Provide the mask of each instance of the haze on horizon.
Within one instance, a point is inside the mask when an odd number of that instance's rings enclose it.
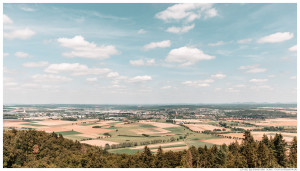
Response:
[[[4,104],[205,104],[254,102],[259,103],[296,103],[297,96],[297,4],[292,4],[4,4],[4,29],[4,74],[3,78],[4,96]]]

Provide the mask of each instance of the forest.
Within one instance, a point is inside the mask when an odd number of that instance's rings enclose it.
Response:
[[[208,148],[207,146],[197,148],[193,146],[187,150],[175,152],[171,151],[164,152],[160,147],[155,154],[146,146],[143,151],[133,155],[121,154],[114,154],[107,152],[104,148],[89,145],[67,139],[62,136],[55,133],[46,133],[42,131],[30,130],[5,130],[3,133],[3,167],[6,168],[297,168],[297,137],[293,138],[292,144],[288,145],[284,140],[281,134],[277,134],[272,138],[268,138],[265,134],[260,141],[255,141],[250,132],[245,130],[243,140],[241,144],[236,142],[229,145],[213,146]]]

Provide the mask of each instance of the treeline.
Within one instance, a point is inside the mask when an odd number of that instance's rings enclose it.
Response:
[[[265,135],[261,141],[255,141],[249,132],[245,131],[244,139],[240,145],[236,142],[229,145],[223,145],[219,147],[215,145],[211,147],[192,147],[187,150],[176,152],[170,151],[164,152],[161,147],[154,155],[146,145],[144,151],[133,155],[121,154],[112,154],[101,148],[84,144],[64,138],[60,135],[54,133],[50,134],[41,131],[31,130],[24,130],[20,131],[14,130],[4,131],[3,138],[3,168],[10,168],[12,167],[17,168],[21,167],[30,168],[42,168],[46,167],[55,168],[173,168],[180,167],[189,168],[193,167],[204,168],[289,168],[297,168],[297,140],[295,136],[290,147],[288,147],[281,134],[276,134],[274,138],[270,139]]]
[[[263,119],[268,118],[285,117],[293,117],[285,113],[280,111],[276,111],[258,110],[238,110],[240,111],[226,112],[225,111],[225,115],[228,116],[233,117],[248,118]]]

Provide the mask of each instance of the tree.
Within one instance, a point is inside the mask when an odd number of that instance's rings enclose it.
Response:
[[[191,149],[188,149],[185,155],[182,156],[182,162],[181,160],[182,164],[182,167],[187,168],[193,168],[193,161],[192,154],[190,150]]]
[[[289,158],[289,162],[291,166],[292,167],[297,168],[297,137],[294,137],[290,148]]]
[[[285,167],[287,163],[286,150],[286,146],[287,144],[283,138],[284,137],[280,134],[276,134],[273,140],[274,148],[275,152],[275,156],[277,160],[277,163],[283,167]]]

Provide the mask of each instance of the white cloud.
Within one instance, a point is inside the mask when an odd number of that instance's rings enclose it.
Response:
[[[24,40],[28,39],[34,35],[35,35],[35,32],[29,28],[24,28],[26,29],[20,29],[9,32],[5,32],[3,33],[3,37],[7,39],[20,39]]]
[[[237,93],[241,91],[233,88],[228,88],[227,90],[228,92],[232,92]]]
[[[170,89],[174,87],[171,86],[165,86],[161,87],[161,89]]]
[[[67,77],[55,75],[49,74],[35,74],[37,75],[33,75],[32,78],[35,82],[68,82],[72,80],[72,79]]]
[[[224,45],[226,43],[222,41],[217,41],[219,42],[213,43],[208,44],[208,46],[217,46]]]
[[[97,81],[97,78],[96,77],[91,77],[93,78],[88,78],[85,80],[89,82],[93,82]]]
[[[249,69],[249,70],[245,72],[247,73],[261,73],[266,71],[268,69],[262,68],[254,68],[253,69]]]
[[[218,15],[218,11],[214,8],[212,8],[205,11],[205,19],[214,17]]]
[[[48,62],[46,61],[42,61],[40,62],[33,62],[23,63],[22,66],[24,67],[33,68],[40,67],[44,67],[48,65]]]
[[[261,38],[256,42],[260,43],[277,43],[289,40],[293,38],[294,34],[289,32],[279,32],[272,34]]]
[[[143,34],[147,33],[147,31],[143,29],[139,29],[141,30],[138,30],[138,34]]]
[[[238,40],[239,45],[240,44],[244,44],[249,43],[253,40],[250,38],[246,39]]]
[[[34,12],[35,10],[35,9],[28,7],[21,7],[20,9],[27,12]]]
[[[194,28],[195,26],[193,23],[192,25],[180,27],[174,27],[176,26],[170,27],[166,30],[168,32],[181,34],[179,33],[185,33]]]
[[[11,54],[7,53],[3,53],[3,57],[9,56]]]
[[[47,67],[44,71],[48,73],[53,73],[55,74],[63,72],[70,73],[70,74],[75,76],[86,75],[101,75],[109,73],[111,70],[107,68],[90,68],[87,66],[82,64],[76,63],[62,63],[58,64],[52,64]]]
[[[119,77],[119,73],[117,72],[111,72],[107,74],[107,76],[108,78],[112,78]]]
[[[239,88],[243,88],[247,86],[243,84],[238,84],[233,87]]]
[[[137,60],[131,60],[129,61],[131,65],[136,66],[151,66],[155,64],[155,59],[148,59],[146,60],[141,59]]]
[[[221,79],[222,79],[226,77],[226,75],[222,73],[218,73],[210,76],[212,77],[210,78]]]
[[[26,58],[31,57],[28,53],[22,52],[16,52],[14,55],[19,58]]]
[[[261,73],[267,71],[267,69],[263,68],[259,68],[260,65],[258,64],[256,64],[254,65],[240,66],[239,69],[243,70],[247,70],[246,73]]]
[[[260,65],[258,64],[253,65],[241,66],[238,68],[244,70],[256,68]]]
[[[152,42],[144,46],[144,49],[147,50],[153,49],[156,48],[163,48],[170,47],[171,45],[171,41],[169,40],[163,40],[165,41],[157,42]]]
[[[199,61],[204,60],[208,60],[215,59],[215,56],[211,56],[204,53],[199,49],[195,48],[189,47],[184,46],[176,49],[173,49],[171,50],[166,58],[166,61],[169,62],[182,63],[182,66],[185,66],[192,65]]]
[[[297,45],[295,45],[291,47],[290,46],[289,51],[297,51]]]
[[[188,86],[197,87],[209,87],[211,82],[212,83],[215,81],[212,79],[207,79],[205,80],[190,81],[187,81],[181,83]]]
[[[256,83],[263,83],[268,81],[268,79],[252,79],[250,80],[249,81],[249,82]]]
[[[108,58],[112,55],[114,55],[119,54],[119,53],[115,47],[111,45],[107,45],[97,46],[95,43],[86,41],[83,36],[76,36],[72,38],[60,38],[56,40],[60,43],[60,45],[63,47],[69,48],[73,51],[63,53],[62,55],[66,57],[79,57],[83,58],[100,59],[104,59]]]
[[[160,12],[155,15],[156,17],[157,18],[167,22],[172,21],[176,21],[183,20],[186,22],[191,22],[197,19],[201,18],[201,16],[204,16],[204,18],[208,18],[217,16],[218,14],[217,10],[215,8],[211,8],[213,4],[207,4],[199,3],[195,4],[189,3],[185,3],[183,4],[176,4],[167,8],[166,10]]]
[[[295,76],[291,76],[290,79],[294,79],[293,80],[298,78]]]
[[[275,88],[270,87],[272,86],[266,85],[257,85],[259,86],[255,85],[257,86],[251,86],[250,88],[254,90],[260,90],[263,89],[272,90]]]
[[[3,14],[3,24],[12,24],[13,22],[13,20],[7,16],[8,15]]]
[[[145,76],[137,76],[133,78],[129,79],[129,82],[136,83],[140,83],[148,81],[151,81],[152,79],[152,77],[147,75],[143,75]]]

